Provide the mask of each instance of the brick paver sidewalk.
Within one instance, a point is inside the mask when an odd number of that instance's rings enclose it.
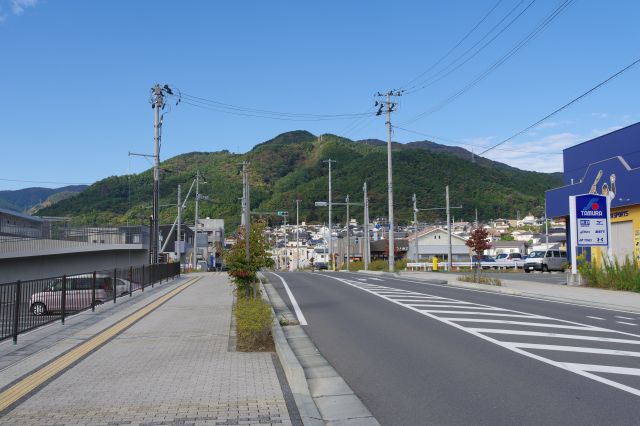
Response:
[[[162,425],[209,424],[213,425],[258,424],[292,424],[271,353],[241,353],[228,351],[232,300],[232,290],[225,275],[206,274],[200,281],[194,284],[51,382],[0,419],[0,424],[24,425],[73,424],[91,424],[114,425],[121,424]]]

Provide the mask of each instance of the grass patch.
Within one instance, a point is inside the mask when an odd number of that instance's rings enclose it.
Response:
[[[578,269],[585,281],[585,285],[591,287],[619,290],[640,292],[640,272],[638,262],[627,259],[621,264],[616,260],[612,262],[604,258],[602,268],[593,265],[583,259],[579,258]]]
[[[474,283],[478,283],[483,284],[495,286],[501,286],[502,284],[500,278],[484,277],[480,276],[476,278],[472,275],[468,275],[466,276],[458,276],[457,279],[459,281]]]
[[[272,318],[272,314],[270,305],[260,297],[251,298],[239,297],[236,302],[235,310],[237,343],[236,347],[238,351],[252,352],[261,351],[274,351],[274,345],[271,333]]]

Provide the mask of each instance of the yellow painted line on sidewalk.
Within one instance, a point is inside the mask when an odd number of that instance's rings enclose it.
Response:
[[[202,277],[196,277],[152,302],[75,348],[36,371],[4,391],[0,395],[0,413],[36,389],[41,385],[76,362],[80,360],[126,329],[137,321],[141,319],[184,290],[198,281]]]

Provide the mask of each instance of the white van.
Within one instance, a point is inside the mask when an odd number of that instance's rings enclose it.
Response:
[[[531,252],[526,258],[524,265],[524,271],[528,273],[535,270],[544,272],[555,271],[564,271],[568,260],[566,251],[554,250],[540,250]]]

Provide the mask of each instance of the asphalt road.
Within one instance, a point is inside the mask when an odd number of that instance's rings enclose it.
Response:
[[[318,348],[383,425],[464,424],[510,425],[517,424],[640,424],[640,319],[640,315],[598,309],[423,283],[409,279],[342,273],[277,273],[285,279],[308,322],[305,329]],[[270,280],[287,303],[291,304],[280,280],[269,273]]]

